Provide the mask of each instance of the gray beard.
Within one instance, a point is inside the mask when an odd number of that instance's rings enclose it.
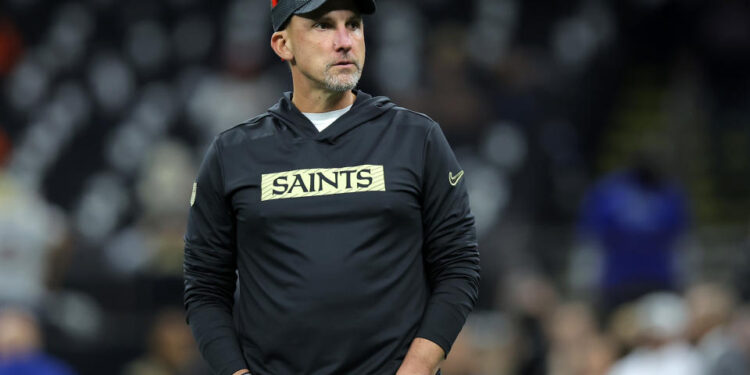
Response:
[[[330,70],[331,66],[327,67],[324,74],[324,84],[326,89],[335,92],[344,92],[353,90],[357,85],[360,78],[362,70],[357,64],[356,66],[356,71],[349,74],[343,74],[333,75]]]

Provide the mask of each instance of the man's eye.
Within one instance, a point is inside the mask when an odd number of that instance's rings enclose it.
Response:
[[[326,29],[330,28],[330,25],[326,23],[320,22],[318,23],[316,23],[312,26],[315,28],[322,29]]]
[[[350,28],[355,29],[359,29],[361,27],[361,23],[359,22],[350,22],[349,25]]]

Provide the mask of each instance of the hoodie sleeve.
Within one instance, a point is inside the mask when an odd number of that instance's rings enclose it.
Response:
[[[417,336],[431,341],[439,345],[447,354],[477,300],[480,274],[479,255],[473,216],[470,210],[463,172],[442,132],[437,124],[433,123],[426,138],[424,150],[424,167],[422,186],[423,201],[422,206],[423,227],[425,239],[423,253],[431,289],[431,294]]]
[[[232,314],[233,298],[236,282],[236,248],[234,240],[235,225],[230,206],[224,195],[224,187],[219,145],[217,137],[212,144],[205,156],[195,183],[185,238],[184,265],[184,302],[188,320],[202,355],[216,374],[229,374],[246,367],[238,341]]]

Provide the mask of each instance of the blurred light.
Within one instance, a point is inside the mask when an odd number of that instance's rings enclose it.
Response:
[[[145,266],[152,257],[152,249],[147,243],[142,232],[131,226],[117,234],[104,248],[104,255],[107,260],[107,264],[113,271],[123,274],[131,274],[139,270]]]
[[[482,145],[482,149],[485,156],[496,165],[509,171],[516,171],[523,163],[527,154],[527,143],[524,134],[519,130],[517,125],[506,122],[501,122],[490,127]]]
[[[51,140],[47,137],[37,138],[36,147],[19,148],[13,153],[8,168],[10,172],[19,183],[28,189],[36,191],[40,190],[43,174],[49,164],[50,159],[46,153],[42,152],[35,152],[39,146],[43,146]],[[41,130],[45,124],[36,123],[32,130]]]
[[[578,15],[561,20],[553,29],[552,42],[555,54],[558,60],[565,64],[573,66],[586,64],[601,47],[611,40],[614,28],[611,13],[605,5],[594,2],[587,2],[580,11]]]
[[[592,28],[596,36],[598,46],[600,46],[612,40],[616,31],[616,27],[614,23],[612,11],[606,2],[592,1],[588,1],[581,11],[581,15]]]
[[[477,345],[483,348],[493,348],[497,346],[504,345],[513,344],[512,336],[513,323],[509,316],[498,311],[479,311],[471,313],[467,319],[467,326],[471,331]]]
[[[226,16],[225,31],[230,43],[242,43],[256,44],[260,41],[263,45],[267,42],[265,38],[267,34],[270,20],[268,16],[269,4],[263,1],[247,0],[234,0],[228,5]]]
[[[20,303],[30,307],[38,307],[38,303],[43,299],[45,292],[46,258],[51,251],[63,238],[66,222],[64,213],[55,207],[48,205],[42,197],[38,195],[35,189],[30,189],[15,179],[15,174],[0,174],[0,260],[0,298],[4,303],[3,307],[8,306],[8,302]]]
[[[663,292],[657,292],[642,297],[637,303],[637,319],[639,328],[642,334],[646,334],[652,337],[657,337],[663,339],[674,339],[679,337],[684,334],[688,321],[688,311],[685,302],[682,297],[673,293]]]
[[[117,127],[109,139],[106,154],[109,161],[120,173],[132,174],[142,162],[153,142],[165,133],[169,123],[175,114],[175,107],[170,88],[162,83],[155,82],[150,84],[144,89],[140,99],[135,106],[129,119]]]
[[[378,4],[378,32],[377,36],[379,49],[375,56],[375,70],[378,77],[387,79],[379,80],[379,85],[389,92],[401,92],[411,90],[417,87],[423,67],[422,60],[422,43],[423,39],[422,26],[423,22],[421,13],[410,3],[405,2],[384,1]]]
[[[511,193],[509,181],[497,168],[468,152],[457,150],[457,157],[464,170],[467,189],[470,199],[471,210],[476,219],[477,232],[480,237],[486,234],[488,230],[492,229],[510,200]]]
[[[53,64],[57,67],[62,67],[69,68],[74,66],[79,62],[85,51],[86,46],[86,42],[92,32],[94,25],[93,17],[90,10],[82,4],[74,3],[67,3],[60,8],[53,23],[48,32],[47,42],[49,50],[53,52],[54,56]]]
[[[111,112],[116,112],[122,110],[132,97],[134,89],[135,83],[132,71],[130,69],[120,57],[113,53],[107,52],[100,52],[93,59],[92,65],[89,71],[88,79],[95,97],[99,105],[105,110]]]
[[[181,216],[187,213],[189,205],[189,199],[194,180],[195,172],[190,150],[185,144],[177,140],[164,140],[151,148],[139,174],[139,180],[136,188],[138,198],[143,207],[145,216],[160,217],[177,214]]]
[[[75,225],[83,239],[93,244],[99,244],[109,236],[118,224],[122,214],[130,205],[130,198],[125,187],[127,186],[120,176],[107,172],[103,172],[91,177],[87,182],[83,193],[74,212]]]
[[[476,14],[476,20],[471,24],[467,43],[468,53],[473,60],[487,67],[491,67],[498,63],[505,53],[509,46],[518,20],[518,3],[514,0],[481,0],[478,4]]]
[[[42,161],[41,154],[35,153],[32,150],[28,149],[15,149],[11,157],[8,167],[9,172],[19,184],[30,190],[37,191],[41,184],[41,169]]]
[[[161,82],[152,82],[145,87],[142,92],[141,98],[135,107],[132,114],[133,118],[142,124],[143,129],[153,136],[161,135],[166,129],[169,124],[176,115],[177,110],[172,89],[167,85]]]
[[[85,90],[78,81],[67,81],[58,86],[53,97],[53,102],[65,111],[70,121],[75,128],[82,126],[91,115],[92,103],[90,98]]]
[[[264,111],[276,101],[281,90],[274,75],[263,75],[251,80],[244,80],[225,75],[205,75],[198,83],[187,102],[187,114],[191,124],[198,128],[206,139],[210,139],[220,132]]]
[[[268,44],[267,34],[270,29],[268,13],[269,6],[267,2],[251,0],[235,0],[228,5],[224,27],[223,56],[230,71],[243,76],[255,76],[262,66],[265,58],[270,51]]]
[[[46,170],[58,157],[63,148],[72,138],[76,130],[84,124],[90,112],[90,105],[89,100],[79,83],[71,81],[61,84],[56,90],[49,103],[38,109],[22,137],[13,155],[10,168],[27,187],[37,188]]]
[[[129,28],[126,37],[126,50],[131,59],[140,70],[148,72],[152,72],[162,67],[165,63],[167,59],[170,46],[165,32],[163,26],[152,20],[138,22]]]
[[[107,159],[117,171],[126,174],[134,173],[144,156],[152,142],[151,138],[147,133],[142,130],[137,122],[127,122],[116,129],[111,135],[109,145],[106,149]]]
[[[174,30],[172,37],[175,52],[180,59],[184,61],[193,61],[205,58],[208,54],[212,45],[215,36],[212,21],[207,17],[199,14],[195,14],[181,18]]]
[[[554,50],[557,58],[562,62],[569,65],[576,65],[581,64],[590,58],[594,51],[596,46],[596,37],[592,28],[587,24],[581,20],[576,18],[569,18],[558,23],[555,28],[554,37]]]
[[[142,161],[144,157],[155,140],[161,137],[166,131],[169,124],[176,112],[174,102],[170,88],[163,83],[155,82],[150,84],[144,89],[140,99],[133,109],[130,118],[116,128],[110,137],[106,151],[108,160],[118,171],[127,174],[133,174]]]
[[[200,65],[187,65],[181,70],[177,79],[177,102],[182,103],[186,103],[199,86],[202,81],[208,77],[211,71]]]
[[[96,340],[102,330],[103,322],[103,314],[100,307],[96,301],[88,295],[78,292],[65,291],[54,294],[50,298],[46,303],[46,307],[50,312],[46,315],[52,323],[77,339],[92,340]]]
[[[35,46],[30,50],[30,54],[43,66],[48,73],[47,73],[51,81],[57,75],[62,67],[61,60],[57,60],[55,47],[48,42],[46,43],[42,42]]]
[[[10,104],[18,111],[29,111],[37,104],[46,93],[49,83],[49,78],[48,71],[41,65],[37,59],[28,54],[11,74],[6,87],[6,95],[9,99]]]

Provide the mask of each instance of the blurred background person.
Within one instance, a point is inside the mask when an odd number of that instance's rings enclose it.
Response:
[[[182,142],[175,140],[163,140],[154,145],[139,172],[135,190],[138,205],[142,207],[141,213],[132,225],[127,226],[116,233],[104,248],[107,266],[121,276],[131,276],[137,274],[161,277],[182,278],[182,264],[184,220],[187,214],[187,206],[185,202],[190,197],[190,189],[193,183],[194,163],[190,151]]]
[[[10,150],[10,145],[4,132],[0,128],[0,306],[13,305],[41,312],[46,295],[59,287],[69,261],[71,247],[66,215],[61,209],[50,204],[34,191],[28,189],[19,182],[14,175],[8,172],[5,166]]]
[[[488,312],[472,314],[451,349],[451,354],[442,365],[441,372],[445,374],[458,375],[472,375],[511,374],[515,365],[514,358],[517,354],[512,338],[515,334],[507,316],[503,314]]]
[[[724,362],[733,348],[733,337],[729,329],[736,302],[735,294],[727,287],[718,283],[703,282],[692,286],[686,290],[685,297],[688,308],[689,316],[686,338],[695,345],[704,360],[707,374],[725,373],[717,371],[726,371],[727,366]]]
[[[200,359],[195,342],[189,328],[184,322],[184,315],[181,309],[173,308],[160,311],[156,316],[149,333],[147,347],[148,351],[143,356],[136,359],[127,365],[122,375],[207,375],[211,372]]]
[[[45,375],[75,375],[69,366],[57,359],[45,353],[42,335],[38,323],[32,315],[22,310],[6,308],[0,310],[0,375],[20,375],[24,374]]]
[[[726,350],[722,351],[721,355],[713,358],[709,365],[708,374],[712,375],[725,374],[729,375],[750,373],[750,306],[745,305],[736,310],[727,330],[729,334],[729,341]]]
[[[550,343],[547,356],[549,358],[546,371],[547,375],[605,375],[618,356],[618,349],[614,342],[600,331],[595,313],[588,305],[578,302],[568,302],[556,307],[550,319],[546,322],[547,336]]]
[[[608,374],[613,375],[657,374],[668,375],[700,375],[705,374],[705,363],[697,351],[689,345],[685,338],[688,319],[688,310],[682,298],[675,294],[662,292],[645,295],[636,302],[635,309],[638,340],[631,352],[614,364]]]
[[[687,201],[680,187],[662,175],[656,166],[657,161],[644,155],[637,157],[632,167],[605,176],[588,191],[583,204],[580,222],[582,241],[594,247],[600,254],[599,277],[597,291],[604,314],[609,313],[620,305],[655,291],[678,291],[681,285],[680,260],[684,255],[679,247],[686,233],[688,220],[688,210]]]
[[[560,297],[557,289],[547,278],[532,271],[526,271],[509,275],[503,295],[507,302],[511,318],[517,332],[512,338],[516,347],[516,358],[514,366],[516,373],[526,375],[545,374],[549,363],[548,353],[550,342],[545,331],[545,324],[551,317],[559,302]]]

